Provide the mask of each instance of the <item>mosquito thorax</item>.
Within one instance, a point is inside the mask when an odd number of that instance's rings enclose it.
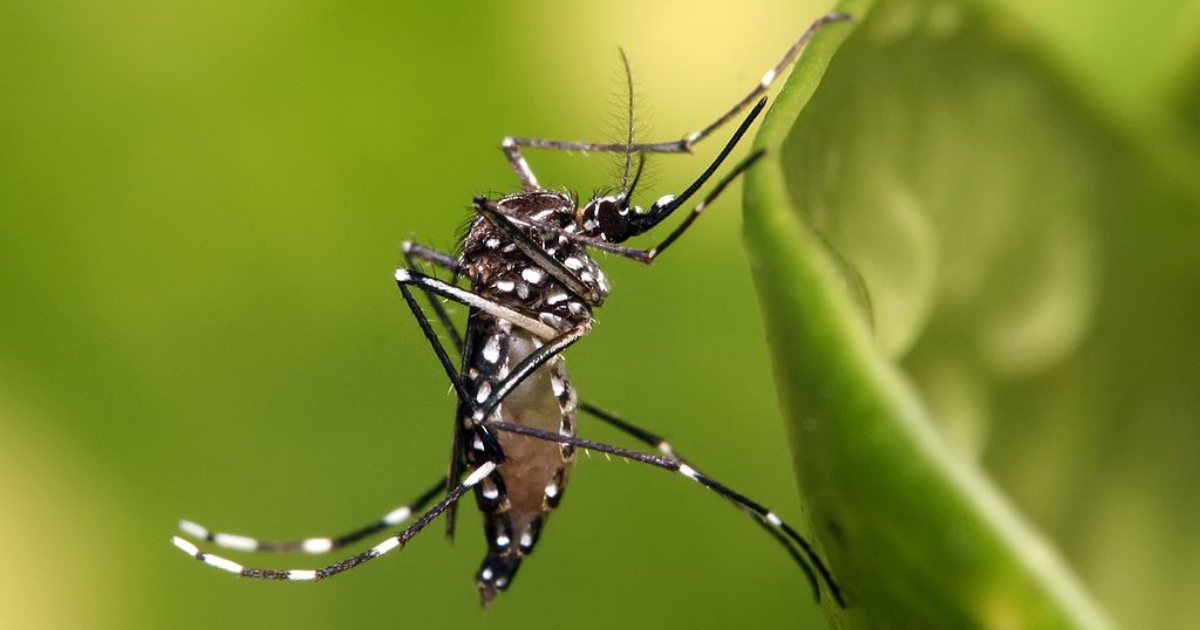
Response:
[[[512,224],[538,246],[538,253],[560,263],[563,273],[568,273],[586,289],[575,293],[556,276],[554,267],[540,264],[508,236],[481,215],[473,221],[464,239],[460,259],[479,292],[507,306],[521,310],[560,330],[565,330],[591,317],[591,308],[601,304],[611,289],[606,275],[584,245],[571,238],[580,232],[576,200],[567,192],[542,190],[512,194],[489,202],[506,216],[515,219]]]

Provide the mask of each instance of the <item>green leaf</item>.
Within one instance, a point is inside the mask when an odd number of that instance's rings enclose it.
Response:
[[[1126,471],[1102,456],[1118,449],[1105,431],[1129,405],[1134,382],[1157,383],[1167,414],[1195,418],[1197,366],[1176,361],[1139,373],[1121,360],[1131,352],[1161,358],[1196,310],[1195,255],[1198,197],[1183,175],[1198,163],[1193,149],[1164,139],[1164,124],[1121,135],[1137,125],[1108,121],[1049,61],[1029,30],[983,3],[847,0],[837,10],[855,15],[855,22],[830,25],[816,37],[771,109],[756,143],[768,156],[746,176],[745,231],[796,467],[819,541],[850,603],[844,612],[825,604],[835,625],[853,627],[1099,628],[1109,623],[1058,551],[1019,510],[1009,494],[1025,500],[1076,557],[1109,571],[1097,552],[1138,539],[1136,533],[1104,531],[1104,503]],[[1131,587],[1151,597],[1154,585],[1123,580],[1109,585],[1115,601]],[[1130,305],[1148,297],[1169,309],[1132,313]],[[1165,413],[1143,410],[1147,422]]]

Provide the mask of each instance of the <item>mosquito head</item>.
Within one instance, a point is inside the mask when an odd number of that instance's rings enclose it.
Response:
[[[637,217],[642,215],[643,211],[640,207],[630,205],[626,194],[594,197],[578,211],[578,228],[586,236],[614,243],[620,243],[640,233],[636,224]]]
[[[577,217],[578,229],[587,236],[613,243],[619,243],[644,232],[652,226],[645,224],[645,212],[641,207],[632,205],[631,200],[642,175],[645,159],[644,154],[638,154],[637,166],[626,188],[616,195],[608,195],[593,198],[578,211]]]

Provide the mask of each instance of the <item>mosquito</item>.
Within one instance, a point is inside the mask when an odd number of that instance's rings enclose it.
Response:
[[[240,551],[326,553],[410,522],[366,551],[318,569],[256,569],[208,552],[182,537],[173,538],[174,545],[200,562],[248,578],[295,581],[321,580],[338,575],[402,547],[438,517],[447,514],[447,535],[453,535],[457,503],[471,490],[482,513],[488,550],[475,579],[484,607],[510,586],[525,557],[533,551],[551,513],[560,504],[578,448],[603,453],[671,471],[709,488],[747,513],[781,544],[806,575],[819,602],[823,586],[839,606],[846,606],[840,588],[811,543],[770,509],[704,473],[680,456],[664,438],[579,399],[568,375],[563,352],[591,332],[593,309],[602,305],[610,290],[609,280],[589,251],[594,249],[649,264],[674,243],[730,184],[764,155],[761,151],[752,153],[729,170],[657,246],[644,250],[622,245],[628,239],[649,232],[689,202],[711,180],[766,106],[765,92],[822,26],[851,18],[835,12],[816,20],[746,96],[709,125],[674,142],[634,143],[631,123],[626,142],[609,144],[508,137],[500,145],[523,190],[497,199],[475,197],[474,214],[456,256],[409,241],[401,245],[406,263],[394,272],[398,288],[458,396],[452,454],[447,474],[411,503],[394,509],[371,524],[339,536],[276,542],[214,531],[190,521],[180,521],[181,532],[194,539]],[[618,193],[597,196],[580,205],[572,194],[541,187],[521,149],[624,153],[625,163]],[[747,114],[708,167],[678,195],[664,195],[645,209],[632,203],[646,154],[691,152],[694,146],[748,109]],[[588,440],[577,436],[576,419],[581,410],[659,452],[652,454]],[[469,310],[465,330],[460,332],[441,301],[456,302]],[[457,366],[433,322],[443,329],[459,359]],[[451,275],[449,282],[423,272],[427,265]],[[425,294],[432,318],[416,298],[413,288]]]

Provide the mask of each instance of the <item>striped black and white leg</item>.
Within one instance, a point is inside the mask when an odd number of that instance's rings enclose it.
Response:
[[[496,430],[514,433],[620,457],[675,472],[712,490],[750,512],[763,522],[779,530],[801,549],[808,564],[826,585],[830,593],[839,606],[845,607],[843,596],[831,573],[814,549],[811,543],[771,510],[713,478],[706,475],[678,459],[650,454],[583,439],[500,421],[492,421],[487,424]],[[810,570],[815,597],[820,600],[820,585]]]
[[[762,96],[782,73],[794,62],[810,39],[822,28],[828,24],[852,19],[851,15],[840,13],[830,13],[816,20],[804,31],[775,66],[766,71],[758,82],[745,97],[710,124],[675,141],[651,143],[603,143],[564,141],[534,138],[504,137],[501,147],[511,167],[527,191],[540,190],[539,184],[521,151],[522,148],[564,151],[635,153],[690,153],[695,145],[710,135],[717,129],[727,123]]]
[[[174,537],[172,542],[179,549],[197,560],[216,568],[248,578],[291,581],[307,581],[322,580],[345,572],[384,555],[403,546],[483,479],[495,471],[495,462],[486,462],[473,470],[435,505],[417,517],[413,523],[400,532],[387,538],[367,551],[318,569],[278,569],[250,568],[232,560],[202,551],[193,543],[180,537]]]
[[[453,277],[450,283],[456,285],[458,279],[463,277],[465,273],[458,258],[454,256],[412,241],[404,241],[401,247],[408,269],[419,271],[418,261],[424,261],[452,273]],[[463,344],[462,336],[457,329],[444,306],[432,293],[424,292],[428,300],[429,305],[434,311],[437,319],[446,333],[450,336],[452,344],[461,355]]]
[[[582,400],[579,405],[581,410],[660,452],[664,456],[700,472],[691,462],[676,451],[664,437],[644,429]],[[801,548],[786,535],[781,527],[777,527],[737,501],[729,499],[731,503],[749,516],[781,545],[806,575],[809,582],[816,588],[817,579]]]
[[[406,267],[401,267],[394,272],[395,281],[402,287],[413,286],[432,294],[440,296],[487,313],[498,319],[503,319],[518,327],[524,329],[545,340],[550,340],[559,335],[559,331],[551,326],[503,305],[486,299],[472,292]]]
[[[179,529],[189,537],[227,549],[246,552],[271,552],[286,553],[297,552],[313,554],[327,553],[362,540],[379,532],[397,527],[408,521],[414,513],[419,513],[445,489],[445,483],[440,480],[437,484],[431,487],[413,502],[392,510],[374,522],[338,536],[314,537],[291,541],[281,540],[263,540],[243,535],[213,531],[193,521],[180,520]]]

